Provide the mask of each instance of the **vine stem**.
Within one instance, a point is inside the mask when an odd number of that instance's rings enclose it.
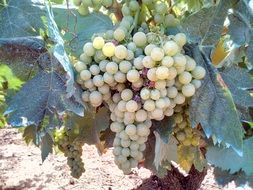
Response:
[[[129,30],[129,34],[128,32],[129,36],[132,32],[132,31],[137,29],[138,22],[140,13],[140,8],[136,13],[135,15],[133,24]]]

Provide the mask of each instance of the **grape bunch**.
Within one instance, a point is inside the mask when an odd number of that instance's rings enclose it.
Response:
[[[82,147],[84,143],[85,142],[79,141],[77,140],[76,135],[76,129],[71,129],[61,128],[55,132],[55,141],[58,146],[59,150],[62,151],[67,158],[67,163],[71,170],[71,175],[75,178],[80,178],[83,172],[85,171],[84,164],[81,157],[82,155]]]
[[[90,10],[98,11],[103,7],[107,8],[112,6],[113,4],[113,0],[73,0],[73,4],[76,6],[78,6],[78,12],[82,15],[84,16],[89,14],[90,12]]]
[[[121,22],[116,26],[115,30],[110,30],[102,34],[98,34],[92,37],[91,41],[84,44],[83,51],[78,62],[74,66],[78,73],[77,82],[83,87],[82,100],[95,108],[102,105],[108,106],[111,112],[111,122],[110,129],[117,134],[113,143],[114,148],[115,162],[124,173],[130,173],[132,168],[136,167],[138,162],[142,160],[146,142],[150,133],[150,129],[153,120],[161,121],[167,116],[172,116],[174,112],[180,105],[184,105],[187,100],[192,97],[201,85],[201,81],[205,76],[206,72],[204,68],[197,65],[194,59],[184,54],[183,47],[187,41],[185,34],[181,33],[168,36],[158,32],[151,31],[148,27],[143,31],[132,32],[132,28],[135,24],[132,15],[135,10],[131,6],[132,3],[137,1],[130,1],[130,14],[125,14]],[[185,131],[194,132],[186,122]],[[180,113],[175,116],[181,121],[177,124],[182,127]]]
[[[201,138],[201,132],[196,128],[192,128],[191,125],[189,115],[189,110],[187,104],[183,106],[180,105],[175,108],[175,112],[174,117],[176,125],[176,126],[173,131],[176,138],[182,146],[199,146]]]

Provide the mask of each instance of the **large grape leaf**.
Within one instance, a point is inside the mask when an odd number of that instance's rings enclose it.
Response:
[[[231,7],[234,0],[220,0],[219,4],[216,6],[212,6],[207,8],[203,8],[197,12],[185,18],[182,23],[182,27],[185,32],[188,36],[190,42],[198,43],[204,46],[213,46],[220,38],[225,20],[228,13],[228,9]]]
[[[59,73],[54,70],[50,72],[46,71],[41,71],[32,79],[25,84],[21,89],[13,98],[10,102],[5,114],[9,114],[9,123],[13,126],[17,127],[33,125],[39,125],[45,116],[58,115],[62,115],[66,110],[71,111],[77,114],[82,115],[83,111],[83,107],[79,102],[79,97],[76,97],[78,94],[68,98],[66,91],[66,80],[65,76]]]
[[[253,98],[249,93],[247,90],[249,89],[253,89],[253,78],[249,73],[247,69],[241,68],[235,65],[231,65],[233,66],[227,67],[220,72],[223,79],[230,90],[231,92],[236,105],[247,108],[253,106]]]
[[[253,137],[251,137],[243,141],[243,156],[239,156],[232,148],[227,148],[215,146],[212,146],[207,149],[206,157],[209,163],[224,170],[229,170],[230,173],[234,173],[240,170],[241,169],[248,175],[249,175],[253,174],[253,153],[252,149],[253,145]]]
[[[237,172],[233,174],[231,174],[226,170],[222,170],[219,168],[214,168],[214,173],[213,171],[214,177],[216,181],[219,185],[224,186],[231,182],[234,182],[238,188],[238,186],[245,188],[243,189],[251,189],[253,186],[253,175],[246,175],[245,172],[241,171]]]
[[[49,36],[54,42],[53,50],[53,54],[58,60],[59,61],[66,72],[68,76],[66,77],[68,78],[67,82],[66,86],[67,85],[66,91],[68,92],[69,96],[73,95],[75,93],[74,82],[75,84],[73,68],[67,55],[65,51],[64,45],[64,41],[61,36],[57,25],[54,19],[54,16],[52,11],[48,4],[46,4],[46,8],[48,25],[48,30]]]
[[[61,31],[64,31],[63,39],[66,40],[66,47],[70,52],[76,56],[80,56],[82,52],[83,46],[85,42],[89,41],[94,34],[97,33],[105,32],[107,30],[112,29],[113,26],[110,18],[107,16],[100,13],[93,13],[86,16],[83,16],[78,13],[75,9],[67,9],[67,8],[63,6],[59,6],[55,7],[55,5],[53,9],[55,15],[55,19],[58,26]]]
[[[67,121],[65,125],[71,128],[75,126],[79,127],[80,131],[80,138],[86,143],[91,145],[95,144],[100,152],[103,152],[104,147],[103,146],[100,140],[100,133],[108,128],[110,124],[110,113],[106,107],[101,107],[103,108],[99,108],[97,112],[95,114],[95,110],[91,110],[86,112],[86,114],[82,117],[72,114],[69,115],[69,119]]]
[[[0,38],[0,62],[5,63],[11,68],[13,73],[17,77],[23,81],[27,81],[31,78],[37,73],[39,66],[38,64],[42,54],[46,53],[45,44],[41,37],[33,37],[29,36],[31,37],[26,37],[4,38]]]
[[[44,13],[44,11],[42,5],[43,5],[41,0],[8,0],[6,5],[1,9],[0,10],[0,37],[3,38],[17,37],[32,36],[37,36],[39,33],[39,29],[44,29],[44,25],[42,20],[41,17]]]
[[[244,133],[241,122],[230,92],[216,68],[213,67],[210,61],[207,56],[200,52],[199,48],[195,46],[196,47],[192,47],[192,55],[198,64],[205,68],[206,74],[201,86],[196,92],[191,101],[190,106],[190,117],[193,127],[200,123],[207,137],[214,136],[218,143],[224,142],[227,145],[232,147],[238,154],[242,155],[242,145]]]
[[[235,44],[240,46],[244,45],[248,45],[246,52],[246,54],[248,58],[252,65],[253,65],[253,57],[252,53],[253,49],[253,34],[252,36],[253,31],[252,26],[253,28],[253,10],[251,5],[250,7],[250,0],[241,0],[236,3],[233,8],[233,12],[231,12],[228,16],[229,21],[228,32],[231,38]]]

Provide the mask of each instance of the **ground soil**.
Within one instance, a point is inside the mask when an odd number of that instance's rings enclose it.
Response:
[[[62,154],[54,155],[49,155],[42,165],[39,147],[38,148],[32,145],[28,146],[25,144],[20,133],[15,129],[0,129],[0,190],[58,190],[133,190],[163,190],[165,186],[162,184],[160,179],[152,175],[150,171],[143,168],[135,169],[131,175],[124,175],[117,167],[114,163],[112,152],[110,149],[106,154],[100,156],[94,146],[85,145],[83,149],[83,155],[86,171],[81,178],[77,180],[72,178],[69,174],[69,170],[66,163],[66,159]],[[221,189],[228,190],[232,190],[236,189],[233,183],[231,183],[225,187],[219,187],[215,182],[213,175],[213,169],[209,168],[200,188],[200,190],[216,190]],[[165,185],[170,186],[170,184]]]

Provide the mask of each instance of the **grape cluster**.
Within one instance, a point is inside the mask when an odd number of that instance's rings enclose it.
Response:
[[[90,12],[90,10],[98,11],[103,7],[107,8],[112,6],[113,4],[113,0],[73,0],[74,5],[77,6],[78,6],[78,11],[80,14],[84,16],[89,14]]]
[[[189,116],[189,112],[187,104],[183,107],[180,105],[175,108],[175,113],[174,117],[176,125],[176,126],[173,131],[176,138],[179,142],[181,144],[184,146],[199,146],[201,138],[201,132],[196,128],[192,128],[191,125]]]
[[[94,36],[91,41],[84,44],[82,53],[79,60],[75,65],[75,69],[79,74],[77,80],[84,90],[82,94],[82,100],[96,108],[103,104],[108,106],[111,112],[111,122],[110,129],[117,134],[113,142],[114,148],[115,162],[124,173],[128,173],[144,158],[142,153],[145,149],[145,143],[150,133],[150,128],[152,124],[151,120],[163,120],[165,116],[172,116],[176,108],[183,104],[195,94],[196,89],[201,86],[201,80],[205,75],[205,69],[197,65],[194,59],[184,54],[183,47],[187,41],[185,34],[181,33],[168,36],[148,31],[146,33],[139,31],[131,35],[134,18],[130,15],[134,12],[133,7],[129,15],[124,14],[123,18],[114,31],[110,30],[103,34]],[[191,129],[185,126],[185,131],[190,131]],[[136,1],[129,1],[132,3]]]
[[[83,172],[85,171],[84,164],[81,157],[82,155],[82,147],[84,143],[81,141],[79,141],[75,138],[76,134],[74,134],[73,130],[69,130],[65,128],[61,128],[61,129],[56,131],[55,136],[55,142],[57,143],[59,150],[61,150],[67,158],[67,163],[71,170],[71,175],[75,178],[80,178]]]

